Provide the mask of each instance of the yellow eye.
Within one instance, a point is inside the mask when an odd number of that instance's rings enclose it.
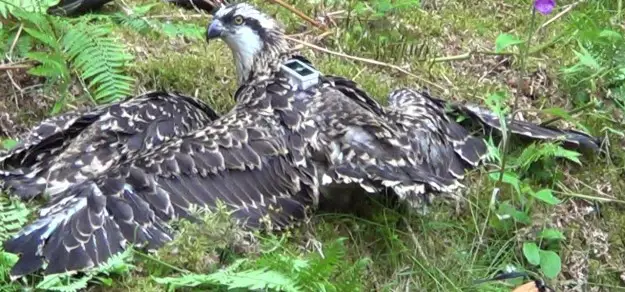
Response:
[[[239,25],[243,24],[244,20],[242,16],[236,16],[233,20],[234,24]]]

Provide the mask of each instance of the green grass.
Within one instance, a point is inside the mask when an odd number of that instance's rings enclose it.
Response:
[[[578,197],[609,197],[615,200],[625,200],[624,138],[610,135],[613,148],[609,158],[585,157],[582,165],[550,159],[542,161],[523,174],[524,181],[535,190],[551,187],[563,202],[555,206],[535,202],[524,209],[533,221],[528,225],[499,219],[489,208],[494,183],[483,168],[472,172],[463,183],[468,186],[464,201],[458,206],[435,202],[427,215],[412,215],[380,200],[355,200],[348,213],[319,212],[305,225],[277,237],[263,235],[254,248],[238,248],[240,237],[211,218],[207,227],[181,223],[182,238],[153,256],[137,255],[133,272],[113,277],[112,286],[95,286],[94,290],[137,291],[164,291],[168,287],[156,283],[152,278],[180,275],[185,271],[196,273],[210,273],[237,258],[249,258],[246,268],[266,267],[280,263],[280,255],[289,259],[313,262],[319,252],[314,246],[329,247],[340,237],[346,238],[343,247],[333,247],[342,251],[340,268],[329,270],[328,281],[339,287],[360,287],[365,291],[507,291],[520,281],[492,282],[475,285],[474,280],[491,277],[499,270],[511,265],[540,275],[539,269],[526,261],[521,250],[523,245],[545,227],[557,227],[567,239],[548,247],[561,255],[563,272],[548,284],[560,289],[579,272],[588,279],[585,288],[615,291],[619,287],[625,290],[625,283],[619,278],[625,271],[625,219],[623,204],[582,199]],[[432,93],[444,98],[482,103],[494,92],[505,91],[519,95],[519,104],[522,109],[556,107],[571,110],[582,105],[585,98],[577,98],[581,89],[562,73],[562,68],[577,63],[573,49],[578,50],[576,29],[583,29],[579,19],[590,19],[599,27],[623,31],[609,22],[616,13],[616,1],[596,1],[582,4],[536,33],[532,42],[533,49],[549,44],[527,58],[526,77],[538,72],[548,80],[536,87],[533,96],[518,93],[515,88],[521,65],[519,57],[476,54],[471,57],[451,62],[428,62],[423,60],[459,55],[471,51],[493,51],[498,34],[509,33],[523,39],[531,23],[530,1],[480,1],[452,0],[443,2],[436,10],[402,9],[383,17],[364,19],[367,15],[344,14],[336,20],[339,26],[322,44],[330,49],[399,65],[440,86],[443,90],[430,86]],[[117,31],[137,58],[129,73],[138,80],[138,90],[168,89],[202,97],[222,113],[233,105],[232,94],[236,87],[230,52],[222,42],[207,43],[201,38],[171,37],[156,33],[141,34],[128,27],[119,27]],[[308,50],[303,50],[322,72],[353,78],[372,95],[384,102],[389,91],[400,86],[420,87],[426,85],[414,78],[388,68],[367,64]],[[608,102],[604,102],[601,109],[578,113],[572,121],[583,125],[596,135],[604,135],[603,128],[623,129],[608,119],[619,121],[618,110]],[[173,21],[205,27],[209,17],[183,19],[177,9],[161,2],[146,15],[172,15]],[[275,5],[260,4],[286,24],[287,31],[293,33],[306,23],[286,10]],[[357,1],[327,1],[327,12],[351,8]],[[499,201],[509,200],[515,206],[521,206],[520,200],[511,187],[504,187]],[[598,81],[592,91],[582,87],[587,96],[605,100],[601,94],[605,89]],[[290,1],[310,16],[316,11],[310,1]],[[584,209],[598,204],[600,213],[581,215]],[[364,258],[370,259],[364,268],[348,269]],[[418,53],[405,47],[430,47],[427,53]],[[515,158],[524,149],[516,144],[510,153]],[[592,238],[603,233],[608,235],[605,243]],[[596,255],[593,250],[608,247],[606,254]],[[539,25],[554,15],[536,17]],[[557,1],[560,8],[575,1]],[[138,5],[139,1],[128,1],[129,6]],[[526,115],[530,119],[547,117]]]

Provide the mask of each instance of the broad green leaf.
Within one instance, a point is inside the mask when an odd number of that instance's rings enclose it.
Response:
[[[4,149],[9,150],[13,148],[17,145],[18,142],[16,140],[12,139],[4,139],[1,144]]]
[[[504,172],[502,180],[505,183],[510,185],[519,193],[521,193],[520,186],[521,183],[517,175],[517,174],[510,172]],[[490,174],[489,172],[489,177],[494,181],[498,181],[500,176],[500,172],[491,172]]]
[[[542,231],[541,232],[539,236],[540,237],[544,239],[551,240],[564,240],[565,238],[564,234],[560,231],[556,229],[551,228],[547,228]]]
[[[525,242],[523,245],[523,254],[530,264],[535,265],[539,265],[541,262],[539,250],[538,246],[533,242]]]
[[[524,42],[515,36],[510,34],[502,33],[496,39],[495,44],[496,46],[495,51],[497,52],[501,52],[508,47],[520,44]]]
[[[540,263],[540,268],[544,275],[549,278],[553,279],[557,277],[561,270],[561,260],[558,254],[552,251],[547,251],[541,250],[539,251]]]
[[[537,192],[530,192],[531,195],[540,200],[551,205],[556,205],[560,203],[561,201],[553,195],[551,190],[549,189],[543,189]]]
[[[524,212],[518,210],[514,207],[511,205],[507,203],[503,203],[499,205],[498,215],[507,215],[511,217],[516,221],[525,224],[531,224],[531,218]]]

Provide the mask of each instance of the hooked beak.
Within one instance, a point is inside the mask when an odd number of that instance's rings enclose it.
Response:
[[[224,28],[220,20],[213,20],[209,27],[208,28],[207,32],[206,37],[207,42],[218,37],[221,37],[223,33],[224,29]]]

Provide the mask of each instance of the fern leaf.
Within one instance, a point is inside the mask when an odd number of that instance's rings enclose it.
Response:
[[[254,270],[247,270],[239,272],[232,272],[225,270],[219,271],[215,273],[207,275],[197,274],[190,274],[178,277],[153,278],[157,283],[167,285],[173,288],[178,287],[193,287],[201,285],[221,285],[226,286],[230,289],[239,288],[244,288],[252,290],[261,289],[269,289],[275,291],[300,291],[296,286],[294,281],[290,279],[286,276],[278,272],[265,269],[258,269]]]
[[[25,55],[29,58],[41,62],[39,66],[29,69],[28,73],[33,75],[49,77],[51,78],[58,77],[64,79],[69,77],[69,70],[65,61],[64,57],[58,53],[30,52]]]
[[[64,50],[73,66],[80,73],[80,77],[86,80],[89,88],[92,92],[96,101],[101,102],[110,102],[131,94],[134,87],[134,79],[124,74],[124,68],[129,61],[133,60],[133,56],[127,52],[124,46],[115,38],[111,36],[112,32],[112,28],[108,25],[88,25],[81,22],[69,28],[62,39]]]
[[[89,282],[96,278],[101,281],[107,278],[97,277],[98,275],[123,274],[128,273],[134,266],[129,263],[132,257],[133,250],[129,248],[120,254],[114,255],[96,269],[89,272],[85,275],[80,277],[72,277],[70,273],[65,273],[46,275],[42,281],[37,284],[36,288],[54,291],[71,292],[80,290],[86,288]]]
[[[3,197],[0,197],[0,241],[4,241],[10,237],[14,233],[22,227],[26,222],[30,213],[28,209],[25,204],[17,200],[14,200]]]
[[[43,280],[35,287],[38,289],[42,289],[54,291],[67,292],[72,292],[80,290],[86,288],[91,277],[81,277],[76,280],[70,280],[66,274],[53,274],[51,275],[45,276]]]

